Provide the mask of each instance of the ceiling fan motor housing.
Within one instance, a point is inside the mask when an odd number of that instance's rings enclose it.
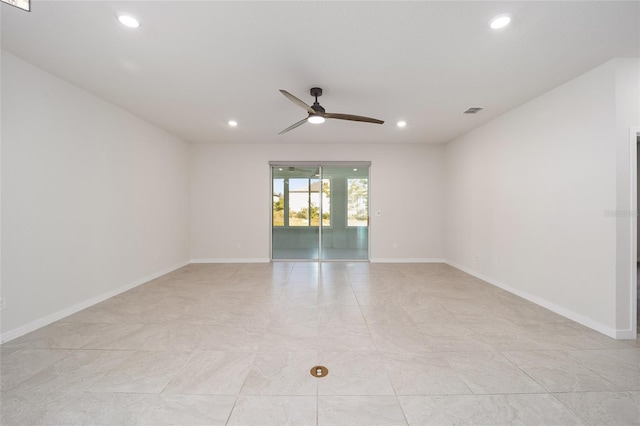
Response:
[[[319,103],[315,102],[314,103],[311,107],[316,113],[323,114],[325,113],[325,110]]]

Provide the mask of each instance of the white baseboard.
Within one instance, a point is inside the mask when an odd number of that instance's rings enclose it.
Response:
[[[616,331],[615,329],[615,339],[624,340],[633,340],[637,339],[637,332],[634,330],[621,330],[617,329]]]
[[[4,343],[14,339],[78,312],[89,307],[122,293],[180,268],[190,264],[186,261],[164,269],[140,279],[134,281],[126,285],[78,303],[72,306],[36,320],[0,335],[0,342]]]
[[[446,259],[434,258],[371,258],[370,261],[372,263],[446,263]]]
[[[271,259],[265,258],[210,258],[206,259],[191,259],[190,263],[196,264],[213,263],[269,263]]]
[[[609,337],[617,339],[636,339],[636,335],[629,330],[617,330],[558,305],[545,299],[514,288],[457,263],[449,260],[445,262],[453,267],[493,285],[525,299],[585,326],[601,333]]]

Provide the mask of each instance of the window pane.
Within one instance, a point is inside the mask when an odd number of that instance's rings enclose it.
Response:
[[[356,179],[347,179],[348,191],[348,226],[368,226],[368,179],[364,178],[358,178]]]
[[[310,204],[311,226],[319,226],[320,195],[320,179],[310,179],[310,195],[309,193]]]
[[[273,178],[273,202],[272,200],[273,207],[273,215],[272,213],[273,221],[272,226],[284,226],[284,179],[280,178]]]
[[[330,189],[331,183],[330,179],[323,179],[322,184],[322,208],[323,212],[322,217],[322,226],[331,226],[331,206],[330,202],[331,198],[331,194]]]
[[[309,226],[309,179],[304,179],[293,178],[289,180],[289,226]]]
[[[322,197],[322,207],[323,213],[322,226],[330,226],[330,179],[322,179],[322,188],[320,185],[320,179],[311,179],[310,195],[311,226],[319,226],[320,216],[320,197]]]

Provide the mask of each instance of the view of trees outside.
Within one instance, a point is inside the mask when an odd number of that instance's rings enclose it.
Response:
[[[322,226],[331,226],[330,210],[331,186],[329,179],[323,179],[320,193],[320,179],[310,179],[294,178],[288,179],[288,185],[285,185],[285,179],[276,178],[274,182],[273,207],[273,226],[284,226],[285,204],[284,191],[289,190],[288,196],[289,200],[288,226],[292,227],[303,226],[318,226],[320,221],[320,197],[321,195],[324,209],[322,221]],[[368,227],[368,178],[349,178],[347,182],[347,226],[360,227]]]
[[[354,179],[347,179],[348,195],[348,211],[347,215],[348,219],[348,226],[368,226],[368,179],[364,178],[358,178]]]
[[[322,226],[330,226],[330,179],[323,179],[322,184],[322,192],[319,179],[304,179],[292,178],[288,180],[288,188],[289,192],[288,196],[289,208],[288,224],[290,227],[301,226],[318,226],[320,221],[320,194],[322,193],[323,212],[322,217]],[[284,226],[284,192],[279,192],[273,196],[273,226]],[[284,179],[274,179],[274,188],[281,187],[286,191]]]
[[[281,192],[277,194],[274,194],[273,199],[273,226],[284,226],[284,194]]]

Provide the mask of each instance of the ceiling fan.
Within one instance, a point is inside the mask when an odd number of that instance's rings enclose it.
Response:
[[[304,109],[308,112],[308,117],[305,118],[278,133],[282,134],[298,127],[308,121],[315,124],[324,122],[328,118],[372,123],[379,124],[383,124],[384,121],[368,117],[348,114],[332,113],[326,113],[324,108],[318,103],[318,97],[322,95],[322,88],[315,87],[310,89],[311,96],[315,97],[315,102],[310,106],[298,98],[286,91],[281,89],[280,92],[286,97],[294,103]]]

